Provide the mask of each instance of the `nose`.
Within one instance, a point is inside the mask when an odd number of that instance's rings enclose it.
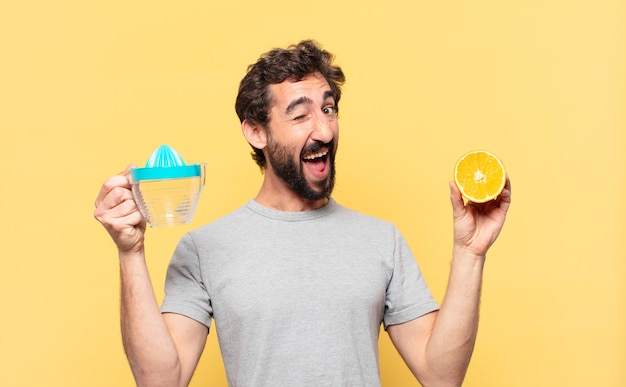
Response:
[[[319,141],[325,144],[329,143],[332,141],[336,134],[338,127],[336,119],[331,121],[326,115],[320,114],[315,117],[313,124],[313,128],[311,136],[313,140]]]

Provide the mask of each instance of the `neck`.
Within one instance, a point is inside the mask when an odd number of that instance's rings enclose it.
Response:
[[[306,211],[318,209],[329,203],[329,197],[317,200],[311,200],[305,199],[299,196],[290,189],[286,187],[277,187],[267,183],[265,180],[255,199],[256,202],[265,207],[281,211],[294,212]]]

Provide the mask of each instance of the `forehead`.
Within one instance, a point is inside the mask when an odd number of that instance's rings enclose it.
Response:
[[[303,97],[308,97],[310,100],[323,99],[330,89],[329,85],[325,78],[319,73],[313,73],[305,76],[302,80],[296,81],[290,80],[286,80],[278,84],[272,84],[269,86],[269,90],[272,96],[272,108],[283,108],[289,105],[294,100]]]

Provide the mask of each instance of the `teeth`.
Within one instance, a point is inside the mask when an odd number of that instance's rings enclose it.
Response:
[[[326,156],[328,153],[328,151],[322,151],[324,152],[320,152],[304,156],[304,160],[312,160]]]

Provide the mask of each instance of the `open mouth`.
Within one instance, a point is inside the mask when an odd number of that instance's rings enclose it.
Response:
[[[309,169],[317,173],[321,174],[325,172],[327,168],[327,163],[329,156],[329,149],[323,150],[317,150],[313,152],[307,153],[302,157],[303,162],[306,164]]]
[[[313,153],[308,154],[303,157],[303,160],[306,162],[325,161],[325,160],[328,155],[328,150],[324,150],[326,151],[320,151]]]

